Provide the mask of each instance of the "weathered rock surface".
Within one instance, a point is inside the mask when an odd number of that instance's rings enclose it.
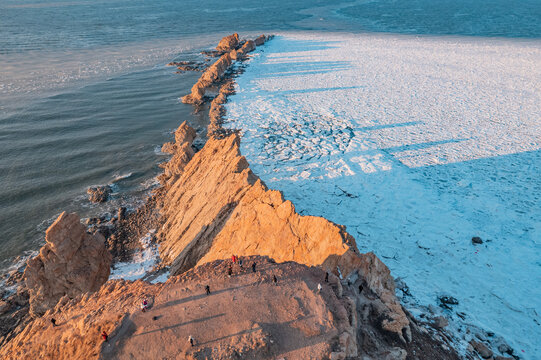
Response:
[[[232,261],[214,261],[192,269],[182,275],[171,277],[166,283],[153,285],[141,281],[129,282],[116,280],[107,282],[99,291],[81,296],[71,300],[65,297],[43,317],[36,319],[21,333],[0,350],[0,358],[8,360],[49,358],[61,360],[67,359],[281,359],[295,360],[316,359],[401,359],[408,349],[419,359],[458,359],[454,352],[443,350],[439,343],[432,342],[424,335],[416,333],[406,349],[398,346],[379,329],[377,314],[361,315],[370,304],[368,296],[356,296],[355,288],[346,286],[341,297],[337,293],[339,281],[337,277],[331,275],[329,283],[322,283],[325,273],[322,269],[289,262],[279,264],[264,257],[244,257],[244,270],[237,263],[232,266],[232,276],[227,274]],[[150,306],[146,313],[139,310],[142,299],[147,299]],[[105,330],[109,336],[107,343],[99,336]],[[189,345],[188,336],[195,338],[195,347]],[[211,295],[205,295],[205,285],[210,287]],[[359,307],[353,298],[358,298],[364,305]],[[256,272],[252,272],[251,263],[256,263]],[[50,318],[55,318],[57,326],[53,327]],[[318,282],[323,284],[322,291],[317,290]],[[357,332],[356,328],[363,329],[364,334]],[[372,343],[373,338],[379,342]]]
[[[250,40],[249,40],[245,42],[245,43],[240,49],[233,51],[231,51],[231,58],[236,60],[240,60],[246,57],[247,54],[252,51],[255,50],[256,46],[254,41]]]
[[[90,187],[87,189],[87,193],[89,196],[89,201],[93,202],[94,203],[99,203],[106,202],[109,198],[110,195],[112,191],[109,185],[104,185],[102,186],[98,186]]]
[[[234,134],[221,139],[210,138],[204,148],[193,156],[176,181],[168,181],[169,186],[164,197],[162,212],[165,222],[159,233],[161,238],[161,254],[166,263],[172,264],[172,273],[180,273],[198,264],[218,259],[229,258],[232,254],[245,255],[267,255],[278,261],[295,261],[309,265],[320,265],[326,261],[334,267],[340,266],[344,275],[352,271],[349,256],[341,256],[348,252],[358,252],[352,237],[345,232],[344,228],[319,217],[301,216],[296,213],[291,202],[284,200],[280,192],[269,190],[251,171],[245,158],[239,154],[239,136]],[[166,172],[174,172],[175,163],[168,163],[165,167]]]
[[[186,166],[195,154],[192,148],[192,144],[196,136],[195,130],[187,125],[186,121],[184,121],[175,132],[175,141],[173,142],[165,143],[162,147],[162,152],[173,154],[173,156],[167,164],[162,165],[164,172],[158,179],[163,183],[176,181]]]
[[[237,48],[239,44],[239,35],[236,33],[233,34],[222,38],[216,48],[217,51],[226,52],[228,52]]]
[[[220,80],[223,76],[232,63],[231,55],[228,52],[220,57],[217,61],[206,70],[197,82],[191,89],[191,93],[183,97],[182,100],[185,103],[197,104],[201,104],[203,101],[205,93],[208,87],[212,86],[216,82]]]
[[[265,43],[267,39],[265,35],[261,35],[255,39],[254,42],[256,46],[260,46],[264,44]]]
[[[24,273],[25,282],[30,296],[30,314],[35,315],[40,315],[54,306],[64,295],[73,298],[82,293],[96,291],[108,278],[110,272],[111,256],[105,248],[104,239],[101,235],[91,235],[86,232],[85,226],[81,224],[80,219],[77,214],[69,214],[64,211],[46,231],[46,243],[40,250],[39,255],[29,260]]]
[[[481,357],[485,359],[488,359],[492,358],[493,354],[492,350],[491,350],[483,343],[479,341],[473,340],[469,342],[471,343],[470,344]]]
[[[191,90],[191,93],[181,98],[184,103],[188,103],[196,105],[201,105],[204,101],[204,97],[207,89],[222,80],[224,75],[231,65],[233,60],[240,60],[244,58],[246,54],[252,51],[256,48],[256,43],[251,40],[246,41],[238,50],[239,40],[238,34],[235,33],[222,39],[217,47],[217,50],[219,54],[223,53],[220,58],[205,71]],[[263,44],[268,38],[263,35],[259,37],[258,43]]]
[[[360,254],[352,237],[340,226],[320,217],[302,216],[296,213],[292,203],[283,199],[279,191],[269,190],[249,168],[247,161],[239,152],[239,135],[233,134],[222,138],[212,137],[174,179],[166,179],[167,185],[164,190],[162,209],[164,224],[159,231],[161,257],[166,264],[171,264],[171,274],[179,274],[193,267],[213,260],[230,258],[232,254],[243,256],[258,255],[268,256],[279,262],[294,261],[302,264],[321,266],[336,274],[340,273],[351,278],[353,282],[362,283],[378,297],[380,306],[374,309],[383,319],[381,328],[394,334],[405,343],[412,337],[409,322],[394,293],[394,282],[387,267],[373,254]],[[175,163],[171,162],[165,165],[166,174],[174,172]]]

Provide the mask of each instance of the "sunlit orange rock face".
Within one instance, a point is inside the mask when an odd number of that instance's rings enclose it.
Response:
[[[161,256],[164,262],[171,265],[171,274],[179,274],[195,266],[218,259],[229,259],[233,254],[241,256],[259,255],[268,256],[279,262],[292,261],[311,266],[319,266],[338,275],[363,278],[383,302],[380,311],[386,315],[385,329],[395,333],[399,338],[410,337],[409,322],[394,294],[395,286],[389,270],[374,254],[360,254],[354,239],[346,232],[345,228],[320,217],[298,215],[290,201],[284,199],[279,191],[271,190],[250,170],[247,160],[241,155],[239,147],[240,139],[236,133],[223,137],[211,137],[201,151],[195,154],[187,165],[183,165],[182,171],[175,171],[176,161],[164,165],[165,172],[175,174],[163,179],[166,183],[161,212],[165,221],[159,232]],[[169,146],[181,152],[189,146],[191,137],[180,136],[175,146]],[[187,129],[182,129],[181,133],[188,133]]]
[[[40,250],[39,255],[28,261],[24,274],[25,281],[30,295],[30,313],[35,316],[41,315],[49,309],[55,306],[59,299],[66,295],[70,298],[74,298],[80,294],[98,290],[102,284],[106,282],[109,276],[112,257],[105,247],[105,239],[100,234],[92,235],[88,234],[78,215],[64,212],[56,220],[46,231],[46,243]]]

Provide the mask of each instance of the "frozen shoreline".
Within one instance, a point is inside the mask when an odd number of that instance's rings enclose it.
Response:
[[[401,36],[289,34],[272,41],[237,80],[237,92],[226,106],[229,126],[243,130],[242,151],[256,172],[270,187],[282,190],[301,213],[322,216],[346,226],[364,252],[374,250],[397,276],[405,281],[417,303],[437,305],[437,296],[448,295],[457,298],[460,303],[445,314],[461,323],[481,328],[507,340],[521,358],[533,359],[541,350],[534,340],[541,337],[541,310],[537,300],[541,295],[536,285],[540,282],[541,218],[540,182],[535,178],[541,171],[541,128],[535,114],[539,114],[541,71],[535,64],[541,53],[540,42],[485,39],[444,39]],[[479,236],[486,242],[476,246],[471,243],[472,236]],[[462,321],[456,313],[466,314]]]

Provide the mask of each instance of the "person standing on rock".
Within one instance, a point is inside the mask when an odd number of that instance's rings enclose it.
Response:
[[[106,342],[108,341],[108,335],[105,330],[104,330],[101,335],[102,339]]]
[[[273,282],[276,286],[277,284],[277,279],[276,275],[273,275]]]
[[[57,326],[56,325],[56,319],[55,318],[51,318],[51,320],[50,320],[52,324],[53,327]]]
[[[142,312],[146,312],[146,311],[148,308],[148,301],[145,299],[144,299],[141,305]]]
[[[239,266],[242,271],[243,267],[243,261],[244,260],[240,259],[239,259],[238,263],[239,261]]]
[[[232,273],[232,268],[231,264],[228,268],[228,276],[231,277]]]
[[[256,271],[256,264],[254,261],[252,264],[252,270],[254,274]]]
[[[205,286],[206,294],[206,295],[210,295],[211,294],[209,285],[207,285]]]
[[[237,257],[234,255],[232,255],[232,262],[235,263],[236,263],[236,261]]]
[[[329,279],[329,274],[330,273],[326,272],[325,279],[325,283],[328,283]]]
[[[319,282],[317,288],[318,289],[318,293],[320,293],[322,289],[322,286]]]
[[[193,347],[194,345],[194,338],[190,335],[189,334],[188,340],[191,346]]]

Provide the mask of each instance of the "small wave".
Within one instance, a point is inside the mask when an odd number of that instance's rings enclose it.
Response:
[[[24,251],[23,254],[12,259],[8,261],[3,261],[0,267],[0,288],[5,292],[2,296],[8,296],[14,293],[17,289],[18,284],[6,286],[6,282],[9,278],[12,273],[16,271],[23,271],[26,263],[29,259],[35,257],[38,253],[38,251],[32,250]]]
[[[136,280],[145,277],[160,261],[158,246],[152,240],[156,231],[157,230],[153,229],[140,239],[142,250],[134,255],[131,261],[126,262],[122,262],[115,264],[110,276],[110,279],[115,279]]]
[[[113,175],[114,177],[112,182],[114,183],[127,178],[131,177],[134,174],[131,172],[128,173],[120,175],[118,174]]]
[[[149,190],[154,188],[158,186],[160,183],[157,177],[153,177],[144,181],[140,184],[143,190]]]
[[[165,153],[161,151],[162,147],[161,145],[156,145],[154,148],[154,153],[157,155],[166,156],[171,154]]]

